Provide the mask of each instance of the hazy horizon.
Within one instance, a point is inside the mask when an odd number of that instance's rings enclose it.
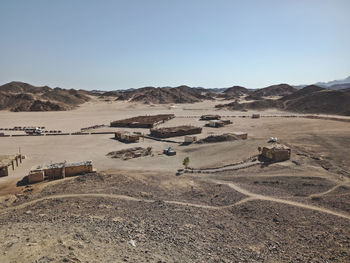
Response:
[[[350,43],[348,11],[350,7],[350,2],[344,0],[276,1],[278,0],[252,1],[162,1],[158,0],[144,1],[74,1],[70,2],[58,1],[9,1],[5,0],[0,3],[2,14],[0,18],[0,33],[2,37],[0,56],[0,83],[4,84],[11,81],[22,81],[33,85],[92,90],[111,90],[137,88],[148,86],[158,87],[187,85],[192,87],[223,88],[238,85],[253,89],[286,82],[291,85],[304,85],[343,79],[349,76],[350,62],[350,54],[347,49]]]

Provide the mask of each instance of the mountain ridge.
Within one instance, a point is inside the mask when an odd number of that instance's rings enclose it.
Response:
[[[90,100],[88,92],[80,90],[55,88],[53,89],[47,86],[34,86],[27,83],[16,81],[14,81],[0,86],[0,110],[21,111],[59,111],[72,109],[85,102]]]

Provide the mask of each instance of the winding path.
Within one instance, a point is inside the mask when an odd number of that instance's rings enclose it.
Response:
[[[324,192],[318,193],[313,194],[309,195],[309,198],[315,197],[319,197],[323,196],[332,192],[338,188],[342,186],[346,186],[350,187],[350,179],[346,178],[345,177],[345,182],[340,183],[331,188]]]
[[[73,194],[51,195],[47,196],[36,199],[14,206],[5,208],[0,211],[0,215],[11,211],[21,209],[33,205],[42,201],[49,200],[59,199],[72,198],[86,197],[99,198],[109,198],[122,200],[126,201],[141,202],[149,203],[158,202],[163,202],[167,204],[172,204],[176,205],[193,207],[200,208],[216,210],[221,209],[232,207],[240,204],[246,201],[248,201],[249,197],[241,200],[236,203],[228,205],[222,206],[212,206],[208,205],[177,201],[167,200],[142,199],[124,195],[109,194],[93,193],[82,193],[80,194]]]
[[[328,214],[350,220],[350,215],[348,214],[335,211],[325,208],[293,201],[270,196],[263,195],[251,192],[234,183],[210,178],[201,178],[201,180],[216,184],[226,185],[236,191],[246,196],[247,197],[233,204],[222,206],[216,206],[170,200],[165,200],[143,199],[124,195],[97,193],[86,193],[51,195],[35,199],[18,205],[5,208],[0,211],[0,215],[15,210],[24,208],[42,201],[49,200],[71,198],[87,197],[90,198],[109,198],[135,202],[153,203],[154,202],[163,202],[166,204],[170,204],[182,206],[192,207],[215,210],[228,208],[242,204],[249,201],[258,200],[274,202],[319,212]],[[349,185],[349,181],[348,179],[343,182],[338,184],[324,192],[311,195],[308,197],[321,196],[329,193],[343,185]]]
[[[249,158],[249,159],[243,162],[238,163],[224,166],[222,167],[213,168],[193,169],[188,169],[184,170],[184,173],[217,173],[221,172],[237,170],[242,169],[261,164],[263,164],[263,162],[262,162],[257,159],[256,160]]]
[[[206,179],[206,180],[216,184],[224,184],[228,186],[238,192],[248,196],[248,197],[241,200],[233,204],[224,206],[213,206],[193,203],[176,201],[166,200],[160,200],[142,199],[128,196],[124,195],[108,194],[94,193],[72,194],[52,195],[32,200],[22,204],[15,206],[6,208],[1,210],[0,214],[4,214],[14,210],[21,209],[40,202],[47,200],[59,199],[83,197],[102,198],[110,198],[128,201],[141,202],[150,203],[159,201],[163,202],[167,204],[171,204],[183,206],[187,206],[206,209],[216,210],[220,209],[224,209],[242,204],[243,203],[255,200],[259,200],[275,202],[302,208],[307,209],[340,217],[350,220],[350,215],[311,205],[301,203],[297,202],[253,193],[238,186],[232,183],[228,182],[211,179]]]
[[[317,211],[322,213],[326,213],[332,215],[344,218],[350,220],[350,215],[330,210],[325,208],[319,207],[312,205],[304,204],[299,202],[288,200],[278,198],[274,197],[257,194],[244,189],[237,185],[229,182],[211,179],[204,179],[207,181],[218,184],[223,184],[228,186],[236,191],[246,195],[252,199],[247,200],[245,201],[258,200],[269,201],[284,204],[302,208]]]

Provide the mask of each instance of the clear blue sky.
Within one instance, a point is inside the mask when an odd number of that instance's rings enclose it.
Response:
[[[113,0],[109,1],[69,0],[0,0],[0,84],[15,80],[27,82],[37,85],[48,85],[53,87],[115,90],[147,86],[175,86],[183,84],[213,88],[228,87],[234,85],[242,85],[249,88],[258,88],[277,83],[306,84],[344,78],[350,75],[350,0],[171,0]]]

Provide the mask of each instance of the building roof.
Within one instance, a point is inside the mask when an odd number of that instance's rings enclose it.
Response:
[[[282,144],[274,143],[274,144],[263,147],[266,148],[270,150],[290,150],[290,147],[287,146]]]
[[[151,129],[151,131],[164,132],[168,133],[169,132],[175,132],[191,130],[201,129],[203,128],[189,125],[182,125],[184,126],[170,127],[165,127],[153,129]]]
[[[243,132],[237,131],[239,132],[232,132],[233,135],[243,135],[247,134],[247,132]]]
[[[66,167],[82,166],[85,165],[92,165],[92,161],[84,161],[80,162],[70,163],[65,162],[55,163],[42,165],[38,165],[31,168],[31,171],[36,171],[40,170],[49,169],[61,168],[65,166]]]

